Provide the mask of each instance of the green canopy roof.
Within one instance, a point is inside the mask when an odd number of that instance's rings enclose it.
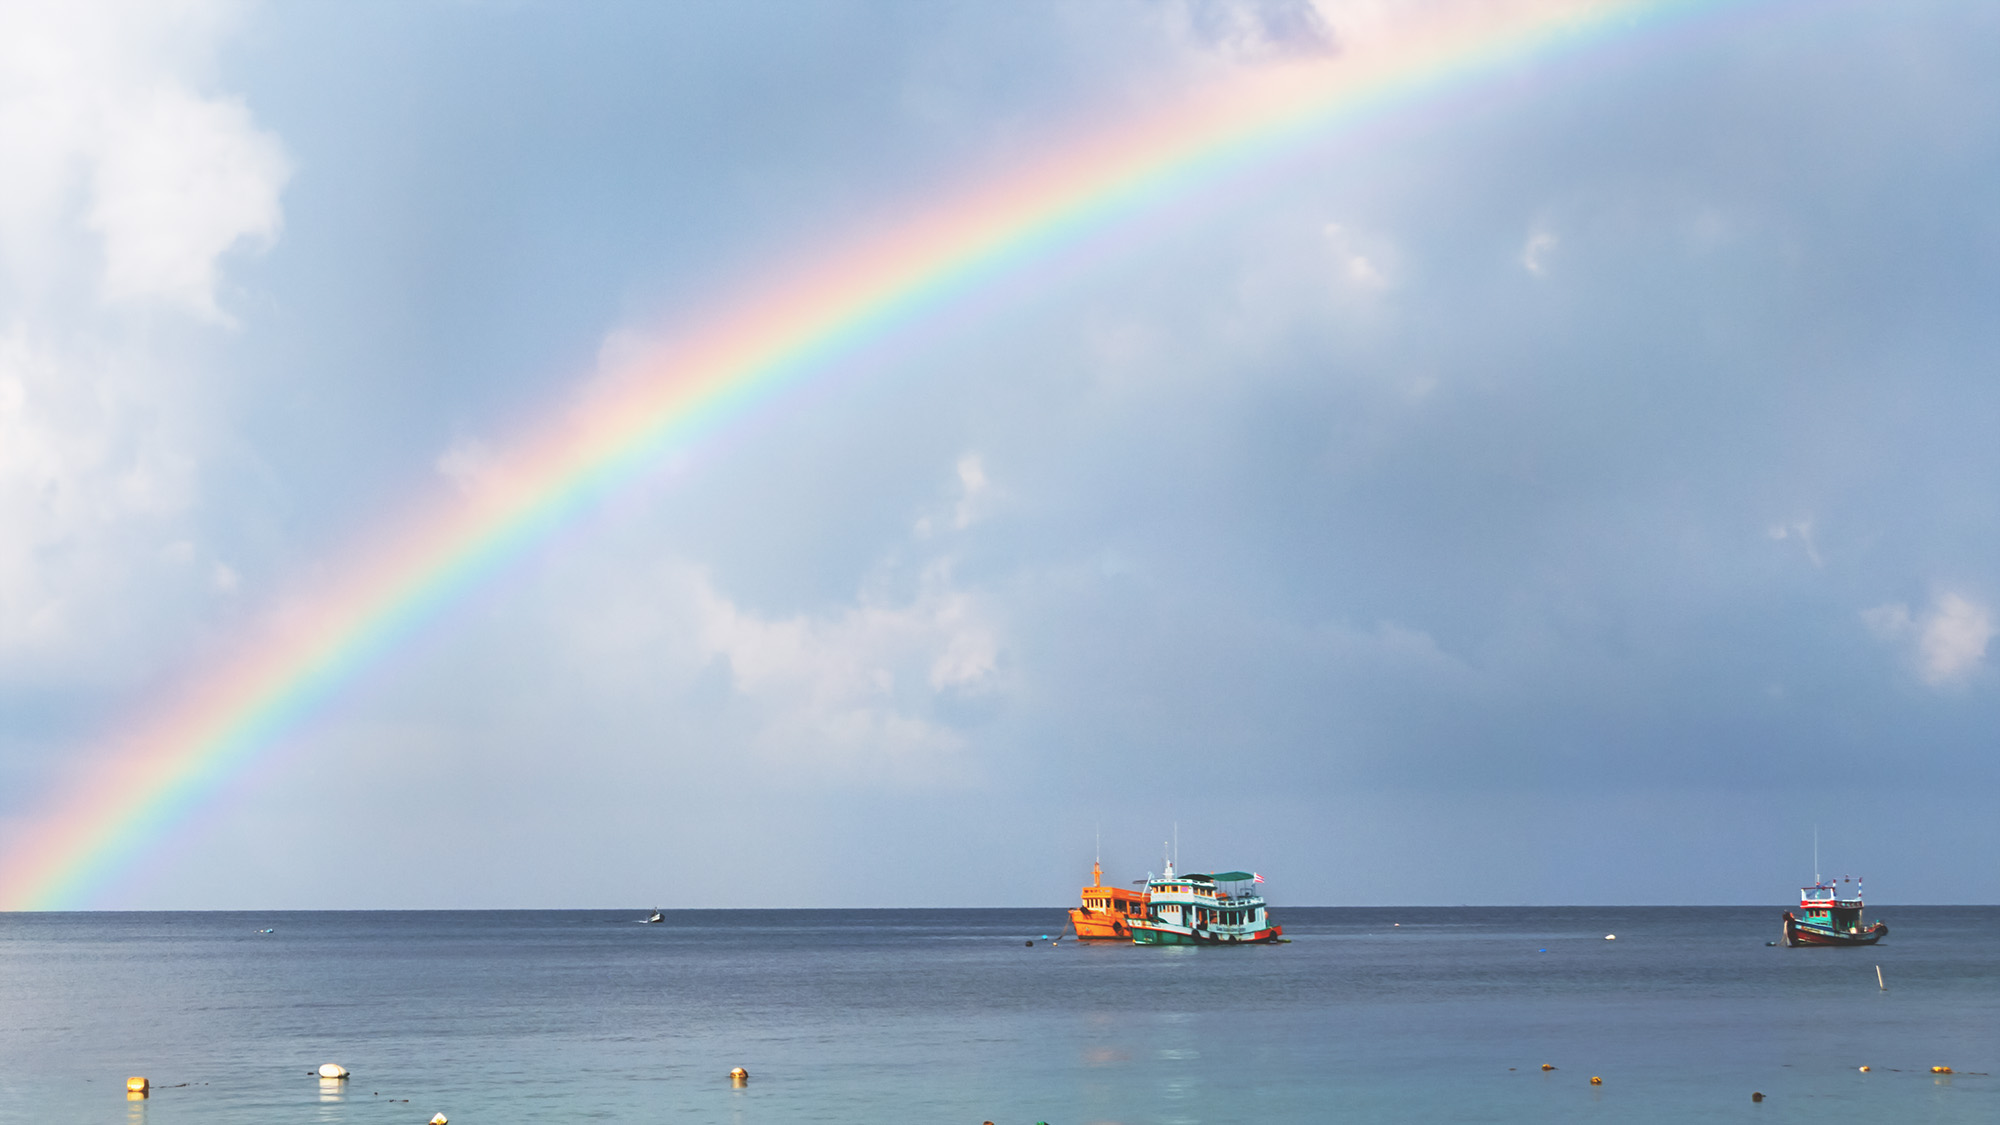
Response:
[[[1239,871],[1216,873],[1210,877],[1217,882],[1233,882],[1248,881],[1254,879],[1254,873]]]

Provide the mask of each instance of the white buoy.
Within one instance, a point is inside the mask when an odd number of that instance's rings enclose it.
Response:
[[[430,1120],[429,1125],[447,1125],[448,1121],[446,1116],[441,1112],[434,1115],[434,1117]]]
[[[321,1065],[318,1069],[318,1075],[323,1079],[344,1079],[349,1077],[349,1071],[342,1065],[330,1062]]]
[[[1609,941],[1616,940],[1615,934],[1606,934],[1604,940]]]

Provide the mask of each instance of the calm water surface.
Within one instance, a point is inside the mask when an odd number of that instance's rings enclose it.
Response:
[[[0,1121],[89,1123],[422,1123],[441,1110],[456,1124],[551,1121],[1036,1123],[1821,1121],[2000,1122],[2000,986],[2000,908],[1880,908],[1893,934],[1874,950],[1789,950],[1764,946],[1778,932],[1778,908],[1284,909],[1290,945],[1233,950],[1022,944],[1063,924],[1062,910],[700,911],[641,926],[642,912],[0,914]],[[146,1074],[160,1089],[142,1103],[124,1099],[124,1077]],[[323,1084],[307,1072],[329,1060],[351,1068],[349,1082]],[[725,1074],[739,1064],[754,1075],[748,1089],[732,1089]]]

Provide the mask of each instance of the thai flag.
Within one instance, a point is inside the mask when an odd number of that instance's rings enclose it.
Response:
[[[1265,882],[1264,878],[1259,874],[1253,873],[1253,883],[1261,883]]]

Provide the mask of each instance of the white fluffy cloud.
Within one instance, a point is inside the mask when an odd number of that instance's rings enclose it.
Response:
[[[1995,632],[1990,608],[1958,593],[1946,592],[1936,596],[1931,607],[1919,617],[1905,603],[1890,603],[1867,610],[1862,615],[1866,624],[1882,639],[1907,646],[1920,676],[1931,686],[1940,687],[1963,682],[1983,665],[1987,647]]]
[[[279,142],[257,127],[241,100],[204,90],[211,52],[227,28],[228,7],[211,2],[0,4],[0,659],[38,658],[88,632],[101,652],[116,649],[130,610],[160,601],[141,587],[157,580],[226,592],[238,581],[234,569],[204,553],[179,524],[194,502],[212,406],[199,369],[156,314],[214,325],[229,322],[217,291],[229,251],[268,245],[280,228],[279,195],[290,172]]]
[[[277,138],[257,128],[241,99],[197,90],[214,43],[226,31],[227,6],[213,3],[84,3],[0,5],[0,144],[8,174],[0,180],[0,224],[15,285],[31,293],[61,280],[81,235],[93,243],[97,293],[113,301],[154,301],[212,320],[224,318],[216,297],[219,261],[232,247],[269,245],[282,224],[279,197],[291,170]]]
[[[256,129],[245,105],[234,99],[206,99],[174,86],[161,86],[139,94],[107,114],[95,159],[89,226],[102,237],[104,257],[103,292],[113,300],[156,299],[210,319],[223,319],[215,295],[219,259],[238,243],[267,247],[278,233],[281,219],[279,196],[290,170],[276,139]]]

